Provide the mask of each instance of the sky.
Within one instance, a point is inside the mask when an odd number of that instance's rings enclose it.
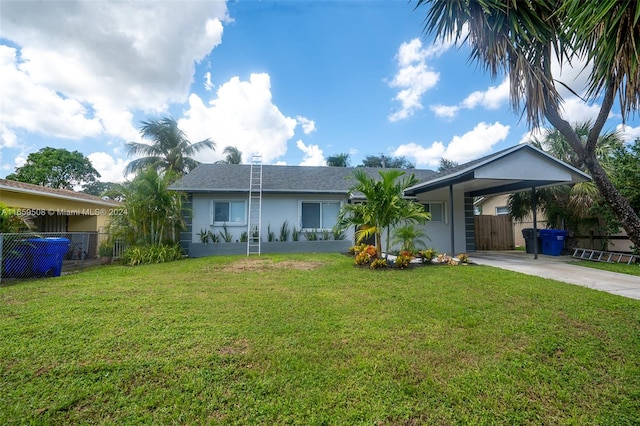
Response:
[[[300,0],[278,1],[60,1],[0,0],[0,177],[4,177],[23,164],[29,154],[48,146],[81,152],[90,159],[104,181],[119,182],[127,179],[122,170],[131,159],[125,146],[128,141],[143,142],[139,133],[141,122],[172,116],[193,143],[210,137],[217,149],[199,152],[195,159],[207,163],[223,159],[224,146],[236,146],[243,154],[243,160],[248,163],[253,155],[261,155],[264,164],[323,166],[328,156],[348,152],[351,165],[356,166],[368,155],[404,156],[419,168],[436,169],[442,157],[460,163],[527,141],[532,133],[520,114],[509,109],[509,83],[503,78],[491,79],[478,64],[468,62],[468,48],[424,36],[422,24],[426,11],[404,1],[306,1]],[[564,117],[573,123],[595,118],[599,103],[587,104],[565,91]],[[624,127],[616,104],[604,129],[621,130],[626,141],[640,137],[640,117],[631,116]],[[562,68],[561,81],[580,94],[587,74],[577,63]]]

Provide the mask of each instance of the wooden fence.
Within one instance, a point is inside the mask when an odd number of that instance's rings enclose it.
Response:
[[[512,218],[508,215],[499,215],[495,216],[487,215],[477,215],[474,217],[475,227],[475,240],[476,250],[509,250],[514,249],[514,238]]]

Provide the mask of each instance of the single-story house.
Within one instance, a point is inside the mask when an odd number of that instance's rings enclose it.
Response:
[[[31,218],[38,232],[103,232],[108,222],[110,213],[118,213],[122,206],[119,202],[109,200],[83,193],[69,190],[52,188],[4,179],[0,179],[0,202],[24,215]]]
[[[473,201],[476,197],[586,181],[590,179],[588,175],[528,144],[521,144],[439,173],[429,170],[409,169],[406,173],[413,173],[420,183],[408,189],[404,194],[423,204],[433,217],[425,226],[431,246],[444,253],[455,253],[475,251],[474,236],[474,210]],[[261,200],[260,233],[264,242],[269,230],[277,232],[284,222],[300,231],[315,232],[331,229],[335,223],[340,207],[346,203],[357,201],[350,198],[348,189],[353,186],[353,168],[256,165],[261,168],[262,196]],[[220,233],[225,226],[232,235],[232,240],[240,243],[242,232],[248,232],[251,165],[202,164],[169,187],[187,194],[190,213],[186,215],[187,229],[180,239],[191,257],[217,253],[224,244],[204,244],[199,236],[204,232]],[[348,230],[343,246],[353,244],[354,230]],[[380,169],[362,168],[369,175],[376,176]],[[284,250],[283,244],[271,250]]]

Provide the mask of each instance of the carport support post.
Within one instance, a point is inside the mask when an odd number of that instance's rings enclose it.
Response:
[[[455,256],[455,240],[454,219],[454,210],[453,205],[454,201],[453,194],[453,187],[451,184],[449,187],[449,205],[450,221],[451,243],[451,256]]]
[[[534,259],[538,259],[539,247],[538,248],[537,225],[537,205],[536,188],[534,185],[531,190],[532,204],[533,231],[533,239]]]

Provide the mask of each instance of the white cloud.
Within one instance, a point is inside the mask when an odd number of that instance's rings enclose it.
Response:
[[[308,135],[316,131],[316,125],[315,121],[302,116],[297,116],[296,119],[298,123],[303,129],[304,134]]]
[[[272,101],[270,78],[268,74],[250,74],[249,81],[242,81],[236,76],[218,87],[214,98],[206,104],[199,96],[192,94],[189,99],[189,109],[185,111],[184,118],[179,120],[178,125],[188,136],[193,143],[210,137],[217,145],[215,153],[209,150],[199,153],[197,159],[202,162],[213,162],[223,158],[222,152],[225,146],[236,146],[243,154],[243,160],[248,160],[252,154],[262,154],[263,162],[269,163],[285,154],[287,150],[287,142],[293,137],[297,123],[296,119],[284,115]]]
[[[2,147],[9,148],[17,147],[17,137],[15,133],[4,124],[0,122],[0,151]]]
[[[461,105],[465,108],[472,109],[479,105],[487,109],[497,109],[509,99],[509,91],[510,85],[508,79],[505,79],[499,86],[491,86],[485,91],[477,91],[472,93],[463,100]]]
[[[123,182],[125,179],[123,172],[124,169],[128,163],[128,161],[120,158],[115,159],[110,155],[104,152],[95,152],[86,156],[91,162],[94,168],[99,172],[101,176],[99,180],[105,182]]]
[[[408,42],[402,43],[396,56],[399,68],[397,73],[389,84],[390,87],[401,89],[393,99],[401,102],[401,108],[397,111],[389,115],[388,119],[393,122],[411,117],[416,111],[422,109],[422,97],[425,92],[436,85],[439,79],[439,73],[429,69],[426,63],[426,59],[442,52],[437,49],[424,49],[420,40],[416,38]]]
[[[498,122],[491,124],[480,122],[470,131],[460,136],[454,136],[446,146],[441,142],[434,142],[428,147],[412,143],[401,145],[393,152],[393,155],[398,156],[402,155],[414,160],[417,167],[437,167],[442,157],[461,164],[490,153],[493,146],[507,138],[509,131],[509,127]]]
[[[561,116],[570,123],[582,123],[588,121],[595,121],[600,110],[600,106],[596,104],[589,105],[576,97],[566,100],[561,107]]]
[[[302,166],[326,166],[326,161],[324,157],[323,152],[318,145],[311,145],[313,144],[305,145],[302,140],[298,140],[296,143],[297,148],[301,150],[304,154],[304,158],[300,164]]]
[[[415,160],[416,166],[436,167],[446,150],[442,142],[434,142],[430,147],[426,148],[413,142],[408,144],[400,145],[393,153],[394,156],[402,156],[411,158]]]
[[[505,140],[509,133],[509,127],[497,122],[490,124],[480,122],[470,131],[460,136],[454,136],[448,145],[444,155],[445,158],[459,163],[463,163],[489,153],[494,145]]]
[[[460,109],[460,106],[450,106],[438,104],[436,105],[431,105],[430,110],[435,113],[436,116],[442,118],[451,119],[455,117]]]
[[[4,2],[0,16],[0,36],[22,47],[17,49],[2,45],[0,83],[3,106],[2,122],[11,128],[66,138],[92,137],[104,133],[126,139],[131,139],[133,125],[123,122],[129,109],[158,112],[164,111],[170,102],[185,102],[194,76],[195,64],[220,43],[223,31],[222,22],[228,19],[225,2],[91,2],[77,0],[60,2]]]
[[[455,117],[461,109],[473,109],[480,106],[486,109],[494,110],[500,108],[509,98],[509,90],[510,86],[508,78],[497,86],[490,86],[486,91],[476,91],[471,93],[457,105],[445,105],[439,104],[430,106],[430,110],[433,111],[436,116],[447,119],[451,119]]]
[[[622,137],[625,142],[631,142],[640,137],[640,126],[636,127],[629,126],[627,125],[619,124],[616,128],[617,131],[621,132]]]

